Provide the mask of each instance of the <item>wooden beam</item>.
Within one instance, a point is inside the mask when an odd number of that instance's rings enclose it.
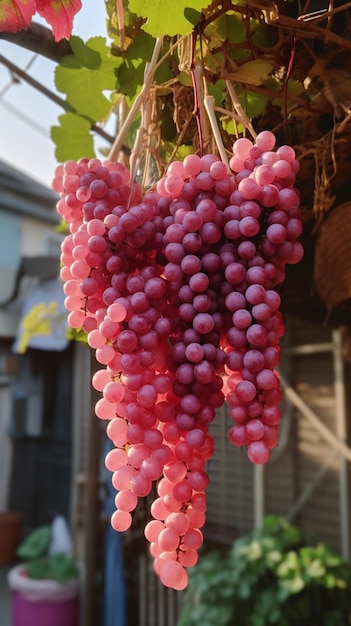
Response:
[[[72,50],[69,43],[66,39],[56,42],[53,37],[52,31],[48,28],[33,21],[29,28],[16,33],[0,32],[0,38],[13,44],[29,50],[39,55],[57,62],[64,56],[71,54]]]
[[[280,376],[281,384],[284,390],[284,392],[287,398],[311,423],[315,428],[328,443],[337,450],[351,463],[351,448],[342,441],[327,427],[323,424],[317,414],[313,411],[290,385],[285,380],[282,376]]]

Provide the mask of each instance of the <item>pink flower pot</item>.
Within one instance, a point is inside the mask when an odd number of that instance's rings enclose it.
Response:
[[[78,581],[74,580],[62,584],[51,580],[37,580],[29,579],[25,574],[25,565],[20,565],[9,571],[8,581],[12,594],[12,604],[13,626],[78,626],[79,612]]]
[[[13,626],[78,626],[78,598],[76,598],[62,602],[49,602],[51,603],[32,602],[28,600],[19,592],[13,592],[12,597],[12,604]]]

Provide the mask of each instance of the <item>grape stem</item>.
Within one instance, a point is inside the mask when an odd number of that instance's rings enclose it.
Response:
[[[237,114],[240,119],[240,121],[243,125],[250,133],[254,140],[256,138],[257,134],[253,127],[251,122],[244,110],[232,84],[228,79],[225,82],[228,93],[232,102],[234,108]]]
[[[144,83],[141,91],[134,101],[132,106],[127,116],[118,133],[107,158],[112,161],[116,161],[120,152],[126,136],[133,120],[135,116],[140,109],[143,103],[146,102],[149,97],[149,93],[153,79],[159,54],[163,44],[163,38],[157,38],[155,44],[153,53],[150,62],[146,63],[144,74]]]
[[[203,72],[201,66],[195,63],[195,51],[197,34],[195,30],[191,35],[190,44],[190,69],[189,69],[192,81],[194,94],[194,115],[196,120],[198,131],[200,156],[202,156],[204,152],[204,146],[208,139],[209,134],[208,131],[207,118],[204,112],[202,82]]]
[[[215,113],[214,100],[213,96],[207,95],[204,98],[204,104],[211,126],[212,130],[219,153],[220,157],[222,161],[227,167],[229,172],[229,166],[227,157],[225,149],[219,129]]]
[[[202,142],[201,152],[203,155],[204,149],[207,144],[209,140],[209,130],[207,121],[207,117],[205,112],[204,101],[204,95],[202,87],[203,75],[203,71],[201,65],[196,65],[193,74],[194,85],[194,89],[196,93],[197,103],[197,119],[199,131],[199,137],[201,137],[201,144]]]
[[[124,15],[123,0],[116,0],[117,21],[120,38],[120,44],[121,50],[124,50],[125,44],[125,28]]]

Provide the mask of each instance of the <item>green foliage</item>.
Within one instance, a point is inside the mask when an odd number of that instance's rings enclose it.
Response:
[[[70,328],[68,332],[68,339],[71,341],[75,340],[80,342],[83,343],[88,346],[87,337],[87,333],[82,329],[78,329]]]
[[[31,533],[18,548],[17,551],[18,556],[27,560],[39,558],[40,557],[47,552],[51,539],[51,530],[50,526],[46,525],[41,527],[40,527]]]
[[[94,121],[102,121],[110,111],[112,106],[111,102],[102,92],[106,90],[111,91],[116,90],[116,68],[119,64],[117,59],[110,54],[110,49],[103,37],[90,38],[86,44],[78,37],[74,36],[69,40],[74,54],[63,57],[55,73],[55,82],[57,89],[67,95],[67,103],[76,111]]]
[[[131,12],[136,14],[141,17],[147,17],[147,20],[143,27],[144,31],[155,37],[161,37],[165,35],[172,36],[178,35],[183,35],[191,32],[193,28],[193,20],[189,21],[186,16],[187,14],[191,18],[194,14],[194,10],[201,11],[206,3],[206,0],[177,0],[177,3],[172,0],[129,0],[129,8]],[[190,15],[185,10],[190,8],[193,10]]]
[[[230,11],[222,15],[215,21],[210,23],[205,30],[205,34],[209,39],[211,48],[220,47],[224,41],[228,41],[232,43],[241,43],[245,41],[246,37],[246,32],[243,20],[236,14],[232,11]]]
[[[163,170],[165,154],[177,159],[187,146],[197,151],[200,142],[195,129],[194,87],[190,67],[202,65],[207,91],[215,100],[217,123],[226,149],[230,150],[235,138],[244,131],[243,123],[234,122],[232,116],[223,114],[223,107],[233,113],[233,104],[228,94],[226,80],[232,84],[247,115],[258,129],[262,116],[268,128],[280,127],[287,113],[292,107],[297,120],[296,102],[304,91],[303,82],[291,75],[287,82],[279,44],[278,31],[265,21],[265,14],[257,12],[244,0],[233,0],[230,4],[198,0],[123,0],[123,23],[119,24],[115,0],[106,0],[108,34],[112,41],[108,43],[104,37],[93,37],[85,43],[77,36],[70,37],[71,54],[64,57],[56,69],[55,78],[57,89],[66,95],[66,114],[59,117],[59,124],[52,129],[51,135],[56,147],[55,156],[59,162],[95,156],[93,124],[105,123],[123,97],[129,108],[144,84],[145,69],[152,56],[156,38],[162,37],[163,44],[159,56],[150,94],[153,114],[152,127],[156,149],[153,157],[158,161],[159,172]],[[132,148],[136,129],[130,127],[130,131],[123,143]],[[181,35],[196,33],[196,41],[193,51],[189,39]],[[133,120],[139,128],[141,115],[139,110]],[[182,132],[189,119],[194,123],[189,129]],[[273,107],[275,112],[271,123],[269,114]]]
[[[68,112],[59,117],[59,125],[51,128],[51,137],[56,146],[55,156],[60,163],[70,159],[76,159],[95,156],[93,137],[90,132],[92,124],[105,120],[112,110],[114,103],[114,95],[117,89],[117,70],[122,60],[112,55],[104,37],[93,37],[85,43],[78,36],[71,36],[70,43],[73,53],[62,58],[55,72],[55,85],[58,90],[66,95],[66,107]],[[109,93],[110,97],[105,96],[105,92]]]
[[[65,554],[61,553],[57,553],[31,561],[28,565],[27,571],[30,578],[39,580],[48,579],[54,580],[60,583],[62,583],[75,578],[78,576],[78,569],[74,562]]]
[[[52,538],[50,526],[46,525],[33,531],[23,542],[17,550],[17,555],[22,558],[28,561],[27,566],[27,570],[29,578],[40,580],[41,579],[51,579],[63,583],[78,576],[78,568],[72,559],[64,553],[47,554]]]
[[[151,36],[145,33],[140,33],[133,45],[129,46],[124,56],[123,61],[118,69],[119,92],[127,95],[132,99],[140,89],[143,83],[145,64],[145,60],[150,59],[153,51],[155,41]]]
[[[63,162],[70,159],[76,160],[82,157],[87,157],[91,158],[95,156],[93,138],[90,133],[91,127],[90,122],[80,115],[72,113],[66,113],[58,117],[59,125],[51,128],[51,137],[56,146],[55,156],[58,161]]]
[[[263,527],[237,540],[225,556],[215,553],[204,554],[191,572],[190,581],[178,626],[264,626],[272,624],[279,626],[309,626],[313,623],[319,626],[341,626],[351,624],[351,566],[335,554],[326,544],[306,545],[306,540],[298,529],[279,518],[267,517]]]

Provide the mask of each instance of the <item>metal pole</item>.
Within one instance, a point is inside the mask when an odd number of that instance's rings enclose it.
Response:
[[[341,350],[341,332],[337,329],[332,332],[333,346],[334,370],[335,402],[336,400],[336,435],[341,441],[346,442],[347,438],[347,421],[345,395],[344,366]],[[339,462],[339,489],[340,511],[341,541],[342,555],[344,559],[350,560],[350,509],[348,479],[348,468],[347,461],[344,455],[340,455]]]
[[[264,507],[265,495],[264,466],[255,464],[253,474],[254,501],[254,524],[255,528],[260,528],[263,524],[264,513],[265,505]]]

